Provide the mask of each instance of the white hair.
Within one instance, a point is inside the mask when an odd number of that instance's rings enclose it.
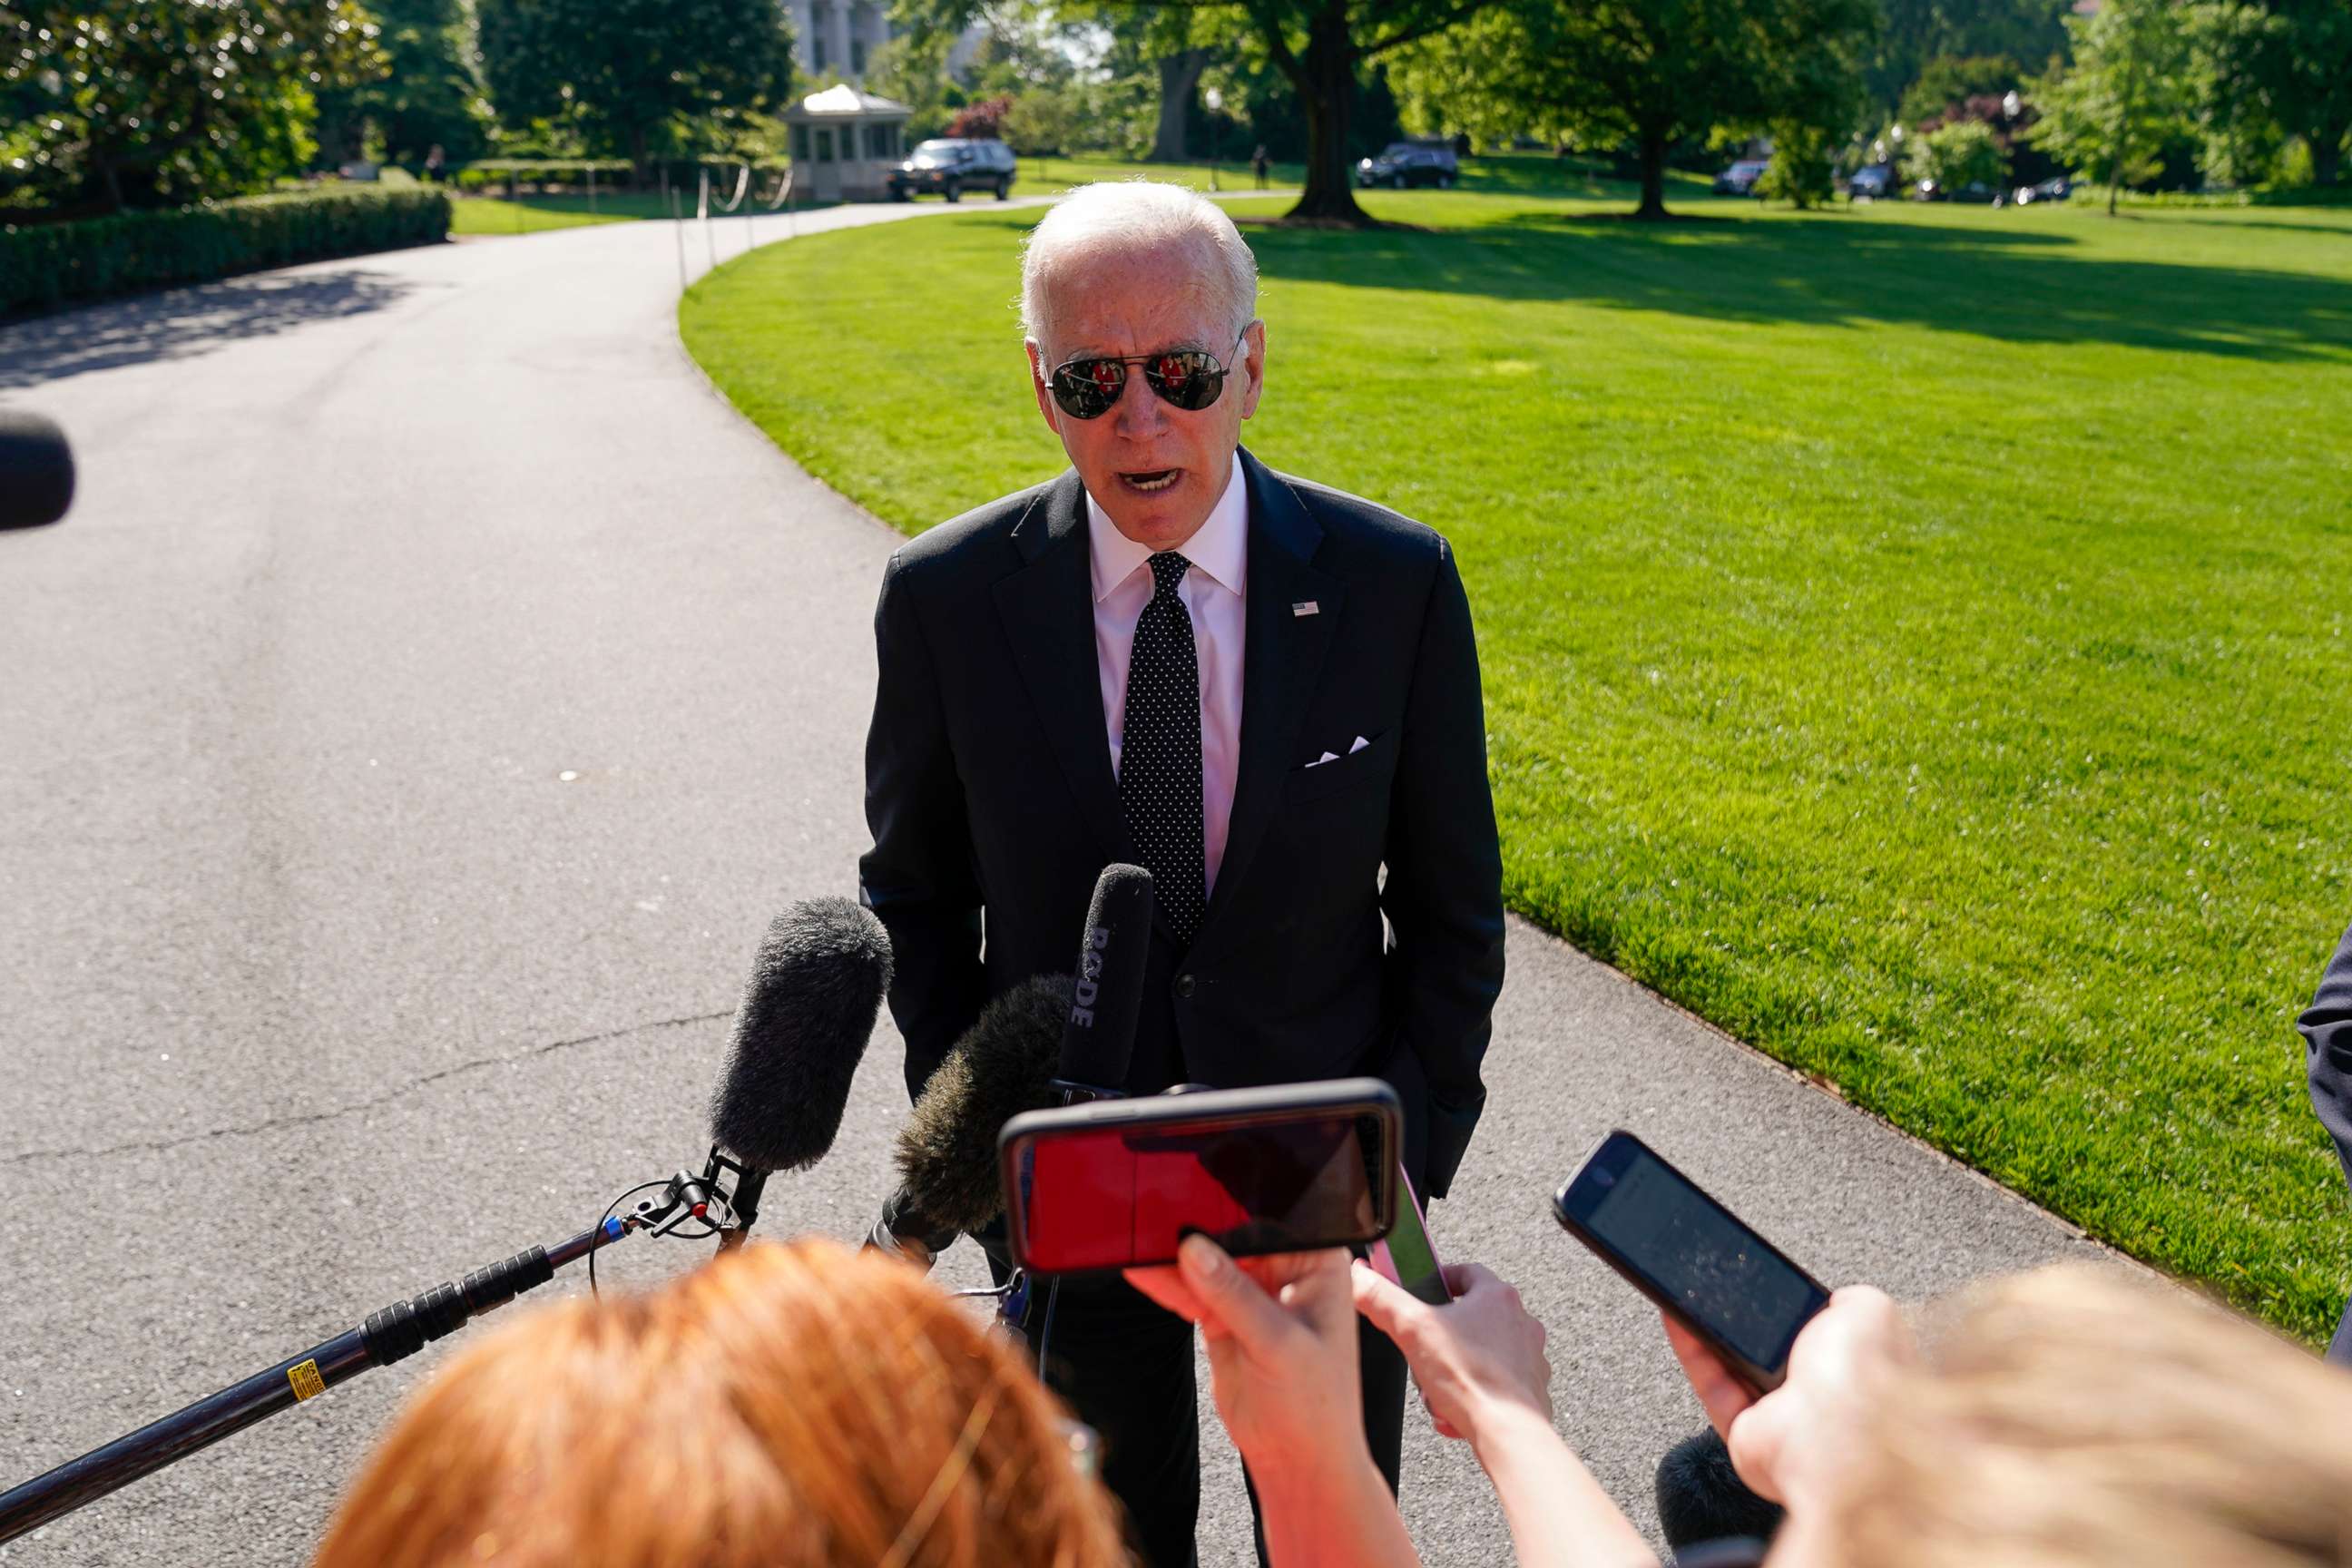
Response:
[[[1106,247],[1130,252],[1166,245],[1187,243],[1206,247],[1215,263],[1204,283],[1224,295],[1222,305],[1236,337],[1256,315],[1257,270],[1255,258],[1224,209],[1193,190],[1170,184],[1136,180],[1089,184],[1076,188],[1052,207],[1030,233],[1024,247],[1020,307],[1024,335],[1042,345],[1047,342],[1049,283],[1070,258]]]

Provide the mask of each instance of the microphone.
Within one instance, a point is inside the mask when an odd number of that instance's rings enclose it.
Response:
[[[721,1231],[720,1251],[739,1246],[753,1220],[768,1173],[808,1168],[828,1152],[838,1134],[854,1079],[889,984],[893,956],[887,933],[873,912],[846,899],[828,898],[797,903],[772,921],[758,952],[734,1022],[727,1064],[709,1107],[713,1168],[723,1163],[737,1174],[729,1200],[737,1224]]]
[[[19,1486],[0,1492],[0,1543],[9,1540],[365,1371],[403,1360],[586,1257],[593,1287],[595,1253],[634,1234],[703,1237],[717,1229],[722,1251],[741,1244],[770,1173],[812,1165],[829,1151],[839,1131],[854,1078],[887,990],[892,956],[886,934],[871,912],[839,898],[796,904],[771,923],[739,1007],[726,1068],[710,1105],[713,1147],[699,1177],[688,1169],[630,1191],[650,1193],[621,1217],[608,1210],[591,1229],[549,1246],[537,1247],[370,1315],[362,1324]]]
[[[70,448],[60,427],[52,420],[26,411],[0,409],[0,531],[43,526],[61,520],[69,507],[75,489],[75,469]]]
[[[1661,1530],[1672,1549],[1679,1554],[1704,1542],[1732,1539],[1771,1540],[1784,1516],[1784,1510],[1751,1491],[1734,1470],[1723,1439],[1709,1428],[1678,1443],[1662,1458],[1655,1477],[1655,1501]]]
[[[1067,1018],[1061,1038],[1055,1085],[1089,1100],[1123,1095],[1143,993],[1155,901],[1152,874],[1139,866],[1113,862],[1100,872],[1087,912]]]
[[[1139,866],[1113,862],[1100,873],[1090,902],[1074,977],[1036,976],[993,1000],[936,1069],[898,1135],[897,1152],[901,1178],[866,1244],[927,1268],[958,1234],[982,1230],[1003,1211],[995,1142],[1012,1115],[1086,1099],[1117,1098],[1125,1083],[1141,999],[1154,902],[1151,873]]]
[[[1063,1029],[1072,1008],[1072,981],[1064,975],[1034,976],[991,1002],[935,1070],[896,1139],[896,1157],[902,1178],[870,1240],[877,1247],[925,1266],[960,1234],[983,1229],[1003,1208],[996,1147],[999,1131],[1013,1115],[1062,1103],[1055,1079]]]

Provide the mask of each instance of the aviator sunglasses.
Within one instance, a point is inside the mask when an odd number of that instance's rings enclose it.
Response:
[[[1185,412],[1202,410],[1218,400],[1229,368],[1215,355],[1203,350],[1181,350],[1142,356],[1081,358],[1069,361],[1053,370],[1048,382],[1056,403],[1069,416],[1085,421],[1099,417],[1116,405],[1128,381],[1129,365],[1141,365],[1143,377],[1159,398]],[[1245,325],[1234,344],[1237,350],[1254,321]]]

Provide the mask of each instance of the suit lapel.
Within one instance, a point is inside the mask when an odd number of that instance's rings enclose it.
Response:
[[[1239,453],[1248,489],[1249,515],[1243,710],[1238,775],[1226,846],[1203,922],[1202,940],[1217,927],[1220,914],[1233,903],[1277,807],[1299,747],[1303,722],[1339,616],[1344,593],[1340,581],[1309,565],[1323,532],[1289,487],[1244,450]],[[1299,616],[1293,607],[1311,601],[1316,612]]]
[[[1047,486],[1011,535],[1025,563],[992,588],[1000,618],[1053,753],[1106,862],[1134,859],[1135,852],[1126,830],[1110,763],[1096,651],[1083,486],[1074,470]]]

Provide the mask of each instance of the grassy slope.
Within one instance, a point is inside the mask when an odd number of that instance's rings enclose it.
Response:
[[[1510,901],[1538,921],[2103,1237],[2320,1340],[2352,1282],[2344,1180],[2305,1100],[2294,1018],[2352,910],[2351,740],[2339,714],[2352,646],[2336,595],[2352,557],[2352,215],[1879,208],[1809,216],[1693,203],[1730,221],[1637,226],[1569,203],[1463,194],[1371,196],[1374,210],[1430,232],[1250,232],[1266,279],[1271,394],[1247,437],[1268,460],[1418,514],[1456,541],[1478,615]],[[1024,386],[1012,308],[1021,213],[839,234],[757,254],[700,283],[680,308],[688,345],[740,406],[818,475],[910,531],[1062,466]]]

